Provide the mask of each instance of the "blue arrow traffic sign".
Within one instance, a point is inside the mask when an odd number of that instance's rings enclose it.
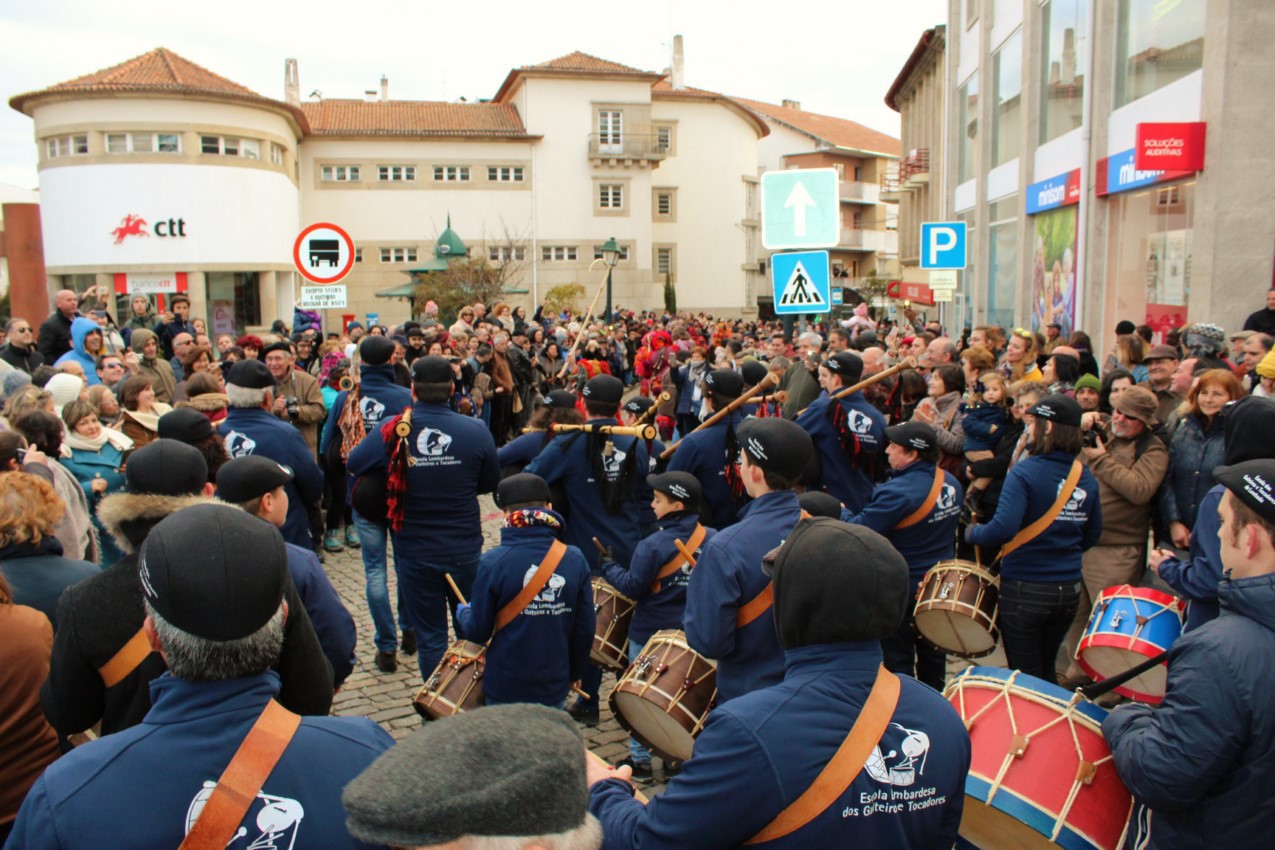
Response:
[[[771,256],[771,266],[775,313],[780,315],[789,314],[816,314],[830,312],[831,308],[829,252],[825,251],[812,251],[777,254]]]
[[[840,239],[840,204],[838,190],[839,175],[834,168],[794,169],[765,172],[761,179],[762,213],[762,242],[764,247],[771,250],[835,247]]]

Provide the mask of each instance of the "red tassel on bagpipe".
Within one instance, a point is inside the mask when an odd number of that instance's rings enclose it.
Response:
[[[386,488],[388,524],[393,531],[400,531],[404,522],[409,451],[407,445],[407,434],[399,432],[398,425],[409,422],[409,428],[404,430],[410,431],[410,406],[402,414],[387,421],[380,430],[382,440],[387,443],[393,440],[389,453]]]

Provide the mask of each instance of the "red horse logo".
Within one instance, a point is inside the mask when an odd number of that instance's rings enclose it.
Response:
[[[114,245],[122,243],[127,236],[134,235],[146,237],[150,235],[144,228],[147,226],[147,222],[138,216],[128,214],[121,221],[121,225],[113,230],[112,233],[115,237]]]

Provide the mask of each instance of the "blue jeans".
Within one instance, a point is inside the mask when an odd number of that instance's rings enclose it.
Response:
[[[1081,582],[1029,582],[1001,577],[998,621],[1009,667],[1056,685],[1056,657],[1078,609]]]
[[[458,555],[442,558],[407,554],[408,549],[421,547],[400,547],[395,544],[396,563],[401,601],[400,612],[405,628],[415,629],[418,642],[418,659],[422,680],[428,679],[444,654],[449,642],[448,607],[454,622],[458,603],[443,574],[450,574],[468,601],[471,595],[480,555]]]
[[[360,542],[366,582],[365,589],[369,609],[375,628],[374,642],[377,649],[383,652],[395,652],[398,646],[398,637],[388,593],[387,576],[387,528],[362,517],[356,511],[352,511],[352,517]],[[401,625],[406,628],[403,616],[402,587],[401,580],[398,584],[398,607]]]

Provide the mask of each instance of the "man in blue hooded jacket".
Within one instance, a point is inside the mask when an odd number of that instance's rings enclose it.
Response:
[[[96,370],[96,358],[103,353],[101,327],[90,318],[76,317],[71,324],[72,349],[61,356],[53,365],[58,367],[67,362],[72,361],[80,364],[84,370],[84,377],[89,387],[101,383]]]
[[[628,769],[589,764],[590,810],[602,822],[606,848],[654,850],[735,848],[755,839],[776,850],[865,847],[926,850],[953,846],[964,804],[964,784],[970,761],[970,739],[956,710],[939,694],[908,677],[898,677],[883,668],[880,642],[904,617],[909,604],[907,564],[885,539],[868,529],[824,517],[799,521],[767,570],[774,581],[774,625],[784,652],[783,680],[717,706],[696,742],[694,754],[665,792],[644,806],[632,799]],[[826,795],[808,792],[842,747],[849,751],[843,765],[850,782],[835,781]],[[806,814],[787,819],[799,808]]]
[[[1270,847],[1271,788],[1275,786],[1275,679],[1270,674],[1270,659],[1275,657],[1275,459],[1259,459],[1214,469],[1214,477],[1225,490],[1220,502],[1220,557],[1225,571],[1218,588],[1220,615],[1185,634],[1169,651],[1166,693],[1160,706],[1128,705],[1117,708],[1104,720],[1102,732],[1110,745],[1119,777],[1142,807],[1130,828],[1138,847],[1184,850],[1224,847]]]
[[[853,352],[843,351],[832,355],[819,368],[819,379],[825,391],[795,421],[810,433],[821,460],[823,485],[827,491],[837,498],[852,512],[859,512],[871,497],[874,482],[881,471],[886,439],[886,421],[882,414],[864,398],[860,391],[833,401],[831,395],[858,382],[863,373],[863,360]]]

